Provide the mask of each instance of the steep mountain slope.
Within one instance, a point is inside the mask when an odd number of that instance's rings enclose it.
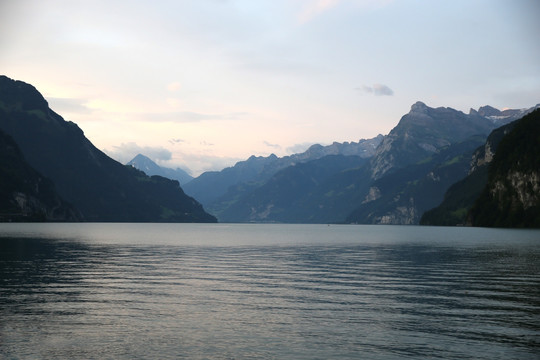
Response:
[[[342,168],[335,172],[330,171],[316,186],[310,186],[305,182],[299,166],[295,171],[287,167],[268,180],[253,181],[231,186],[226,194],[210,205],[209,209],[223,221],[336,222],[383,224],[418,224],[422,213],[440,203],[447,188],[467,175],[472,151],[485,142],[487,134],[499,124],[509,121],[523,110],[507,111],[503,114],[494,108],[483,107],[478,111],[471,110],[470,115],[448,108],[431,108],[419,102],[412,106],[411,110],[383,140],[368,163],[356,164],[354,168]],[[318,166],[317,177],[322,179],[327,163],[309,163]],[[310,189],[305,192],[299,190],[298,184],[304,184],[300,188]]]
[[[42,176],[27,163],[15,142],[10,136],[0,130],[0,221],[80,221],[80,215],[73,207],[60,198],[56,192],[52,181]]]
[[[476,136],[461,142],[450,145],[417,163],[396,170],[388,173],[370,184],[370,195],[346,219],[346,223],[393,224],[418,224],[421,216],[425,211],[440,203],[446,190],[449,186],[467,175],[471,155],[475,148],[484,142],[484,137]]]
[[[149,158],[141,154],[138,154],[130,161],[125,165],[131,166],[137,169],[142,171],[146,174],[150,176],[156,175],[164,177],[169,179],[176,180],[182,185],[192,180],[193,177],[183,170],[179,168],[174,169],[162,167],[157,164]]]
[[[14,138],[28,163],[42,174],[53,181],[60,196],[75,206],[82,214],[85,221],[129,221],[212,222],[216,219],[205,212],[200,204],[193,199],[185,195],[177,182],[159,177],[149,177],[138,170],[123,165],[113,160],[92,145],[78,126],[71,122],[67,122],[49,108],[43,96],[31,85],[0,76],[0,128]]]
[[[238,162],[234,166],[218,171],[206,172],[183,186],[186,193],[196,198],[207,208],[214,205],[213,203],[226,194],[231,186],[235,192],[242,191],[264,183],[279,171],[293,165],[318,159],[330,155],[348,155],[366,158],[372,157],[383,138],[382,134],[376,137],[368,140],[363,139],[358,142],[333,143],[332,145],[324,146],[317,144],[313,145],[305,152],[279,158],[273,154],[267,157],[260,157],[252,156],[245,161]]]
[[[489,166],[487,185],[469,213],[469,221],[472,226],[513,227],[540,227],[540,109],[527,115],[517,122],[514,127],[501,141]]]
[[[462,141],[474,135],[481,135],[486,136],[495,128],[505,123],[515,120],[519,111],[498,117],[496,122],[489,118],[481,115],[485,111],[479,112],[472,110],[468,114],[449,108],[431,108],[420,102],[413,104],[409,113],[403,116],[398,124],[384,139],[378,148],[372,161],[372,178],[378,179],[388,172],[417,162],[436,153],[442,148],[454,143]]]
[[[260,187],[244,188],[239,192],[235,187],[216,203],[215,207],[210,209],[222,222],[287,222],[291,223],[300,222],[306,223],[315,222],[322,218],[334,222],[338,220],[334,217],[335,212],[323,207],[319,207],[318,211],[311,206],[313,199],[318,198],[322,187],[336,174],[348,169],[361,167],[368,160],[357,156],[330,155],[316,160],[291,166],[279,171]],[[321,212],[325,212],[321,218]]]
[[[421,225],[442,225],[446,226],[465,225],[468,213],[474,203],[478,198],[487,184],[488,174],[488,167],[491,162],[500,142],[513,128],[517,122],[515,121],[493,130],[484,144],[476,149],[471,158],[469,169],[467,176],[449,187],[442,202],[436,207],[424,213],[420,221]]]

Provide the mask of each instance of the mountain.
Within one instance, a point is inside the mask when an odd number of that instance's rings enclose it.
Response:
[[[497,226],[540,226],[531,220],[526,220],[527,216],[534,218],[530,213],[534,211],[534,206],[538,206],[539,190],[538,180],[534,179],[535,170],[533,165],[526,172],[533,178],[527,179],[520,173],[509,171],[513,165],[532,162],[538,157],[534,145],[538,145],[539,139],[533,138],[539,122],[538,105],[535,110],[518,121],[514,121],[495,130],[490,134],[485,143],[475,151],[472,157],[468,176],[451,186],[446,193],[441,204],[425,213],[422,218],[420,223],[424,225],[443,225],[447,226],[460,225]],[[506,163],[506,167],[492,164],[495,157],[503,158],[514,156],[515,164]],[[498,206],[494,205],[491,197],[500,191],[499,198],[506,198],[507,204]],[[519,208],[519,215],[510,215],[510,203],[513,208]],[[512,197],[509,193],[518,194],[521,199],[529,198],[519,206],[521,200]],[[502,191],[505,176],[515,180],[505,182],[505,190]],[[496,183],[495,188],[488,190],[488,180],[491,184]],[[492,179],[498,171],[498,182]],[[505,212],[497,211],[497,208],[501,209],[506,208]],[[515,143],[507,144],[513,137]],[[515,130],[518,134],[514,134],[514,129],[519,123],[519,127]],[[475,210],[470,214],[474,204]],[[500,169],[494,171],[493,166]],[[515,220],[516,216],[523,220]],[[535,198],[537,203],[534,205]]]
[[[251,189],[245,184],[235,186],[223,197],[219,199],[211,210],[223,222],[301,222],[305,223],[334,222],[340,220],[334,211],[328,213],[327,209],[323,206],[315,208],[311,205],[313,199],[322,196],[320,189],[324,187],[326,182],[338,173],[353,168],[359,168],[368,160],[359,156],[329,155],[318,159],[293,165],[279,171],[262,185]]]
[[[222,221],[233,222],[265,221],[321,223],[341,222],[379,224],[418,224],[423,213],[441,202],[448,187],[468,174],[471,155],[474,150],[483,143],[492,129],[527,111],[506,111],[504,116],[495,109],[483,106],[482,111],[471,110],[469,114],[448,108],[431,108],[418,101],[387,136],[377,138],[379,144],[376,149],[363,157],[363,162],[337,169],[330,166],[331,160],[306,162],[304,168],[295,163],[284,167],[277,172],[267,170],[286,165],[285,158],[251,158],[246,162],[225,170],[220,175],[238,170],[242,167],[250,169],[255,174],[250,181],[231,178],[228,183],[218,182],[222,195],[214,199],[210,198],[207,208]],[[488,110],[491,117],[496,116],[496,120],[482,115]],[[318,147],[313,147],[303,154],[316,151]],[[255,171],[256,167],[249,163],[257,163],[260,167]],[[272,176],[260,176],[265,171]],[[300,154],[288,158],[299,158]],[[224,179],[217,175],[214,179]]]
[[[56,192],[52,181],[41,175],[28,164],[14,140],[8,135],[0,130],[0,221],[22,221],[26,222],[33,221],[79,221],[82,217],[72,206],[64,201]]]
[[[74,123],[68,122],[49,108],[45,98],[32,86],[20,81],[15,81],[5,76],[0,76],[0,129],[11,136],[16,142],[28,164],[53,182],[59,195],[74,206],[82,215],[85,221],[141,222],[216,222],[215,218],[205,212],[199,203],[184,193],[178,182],[157,176],[150,177],[138,170],[121,164],[112,159],[96,148],[84,135],[81,129]]]
[[[488,166],[491,162],[500,142],[515,126],[515,121],[500,127],[491,132],[484,144],[476,149],[471,157],[467,176],[453,184],[449,187],[445,194],[442,202],[436,207],[425,212],[420,220],[420,224],[425,225],[440,225],[447,226],[464,225],[467,221],[467,216],[470,209],[485,187],[488,179]]]
[[[357,142],[334,143],[327,146],[317,144],[313,145],[305,152],[279,158],[273,154],[267,157],[253,156],[244,161],[240,161],[233,166],[219,171],[206,172],[183,186],[186,193],[198,199],[204,206],[208,208],[221,197],[225,195],[230,187],[236,187],[231,190],[237,192],[241,188],[250,188],[264,183],[279,171],[293,165],[318,159],[330,155],[337,155],[358,156],[362,158],[370,158],[383,138],[382,134],[372,139],[362,139]],[[218,207],[223,206],[218,203]]]
[[[455,143],[441,149],[431,156],[411,165],[397,169],[373,181],[370,185],[369,192],[366,197],[358,207],[350,213],[344,222],[351,223],[374,224],[400,224],[405,225],[418,224],[423,213],[441,202],[445,193],[449,186],[466,176],[469,169],[470,158],[474,149],[484,142],[485,138],[481,136],[474,136],[463,141]]]
[[[537,109],[517,122],[513,128],[500,142],[489,166],[487,184],[469,213],[469,221],[472,226],[497,227],[540,227],[540,109]]]
[[[372,160],[372,177],[377,180],[389,171],[415,163],[436,153],[442,148],[454,143],[462,141],[474,135],[487,136],[494,128],[514,120],[520,111],[516,111],[500,117],[495,121],[491,118],[480,115],[486,111],[477,111],[471,110],[469,114],[449,108],[430,108],[420,101],[411,106],[410,112],[402,117],[397,126],[391,130],[378,148]],[[480,109],[487,109],[487,106]]]
[[[183,170],[179,168],[173,169],[162,167],[157,164],[149,158],[141,154],[138,154],[130,161],[125,165],[131,166],[137,169],[142,171],[146,174],[150,176],[156,175],[164,177],[169,179],[176,180],[182,185],[192,180],[193,177]]]

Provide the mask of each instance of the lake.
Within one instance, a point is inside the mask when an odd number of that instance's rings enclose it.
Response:
[[[537,359],[540,352],[540,230],[520,230],[407,226],[210,224],[0,224],[0,358],[13,359],[434,359]]]

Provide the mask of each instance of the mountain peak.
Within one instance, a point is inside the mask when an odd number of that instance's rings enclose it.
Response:
[[[422,101],[417,101],[416,103],[411,106],[411,108],[410,112],[423,113],[425,113],[428,109],[428,108],[425,103],[421,102]]]
[[[497,116],[501,115],[501,111],[491,106],[487,105],[479,108],[478,113],[480,115],[486,117],[493,116]]]

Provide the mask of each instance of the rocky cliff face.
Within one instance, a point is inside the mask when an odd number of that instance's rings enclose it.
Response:
[[[470,167],[469,174],[471,174],[476,171],[480,168],[484,166],[488,166],[492,161],[498,146],[502,139],[514,128],[515,122],[513,122],[508,124],[494,130],[492,132],[488,137],[484,145],[484,146],[478,148],[473,154]]]
[[[480,147],[473,153],[467,177],[451,186],[446,193],[443,202],[437,207],[426,212],[419,223],[427,225],[480,225],[478,218],[486,226],[494,226],[489,223],[496,217],[502,226],[509,214],[501,215],[500,211],[507,212],[508,209],[532,209],[538,201],[538,176],[534,166],[528,166],[529,170],[525,171],[521,168],[526,158],[528,163],[534,156],[528,146],[535,143],[534,139],[526,139],[531,135],[519,130],[522,135],[516,136],[514,130],[522,121],[534,124],[534,120],[527,120],[536,116],[538,111],[532,112],[534,108],[529,111],[506,111],[513,114],[531,113],[521,120],[511,122],[492,131],[484,145]],[[489,107],[487,116],[501,115],[498,110]],[[481,215],[470,216],[471,209],[478,200],[484,205],[478,204],[473,212]],[[488,183],[488,173],[491,180],[490,190],[485,190]],[[508,139],[514,138],[515,144],[508,145]],[[515,159],[511,161],[503,160],[508,158]],[[533,128],[529,130],[534,132]]]
[[[500,142],[489,168],[489,175],[487,185],[469,213],[469,223],[474,226],[523,227],[540,227],[540,155],[540,110],[536,110],[515,123],[513,128]]]
[[[480,111],[472,111],[468,114],[449,108],[430,108],[420,101],[411,106],[410,112],[402,117],[398,124],[384,139],[377,149],[372,161],[372,178],[378,179],[391,170],[413,164],[436,153],[441,149],[451,144],[462,141],[473,135],[487,136],[494,128],[506,122],[512,121],[514,114],[506,116],[500,116],[496,122],[481,114],[492,113],[500,114],[499,110],[492,108],[492,112]]]

